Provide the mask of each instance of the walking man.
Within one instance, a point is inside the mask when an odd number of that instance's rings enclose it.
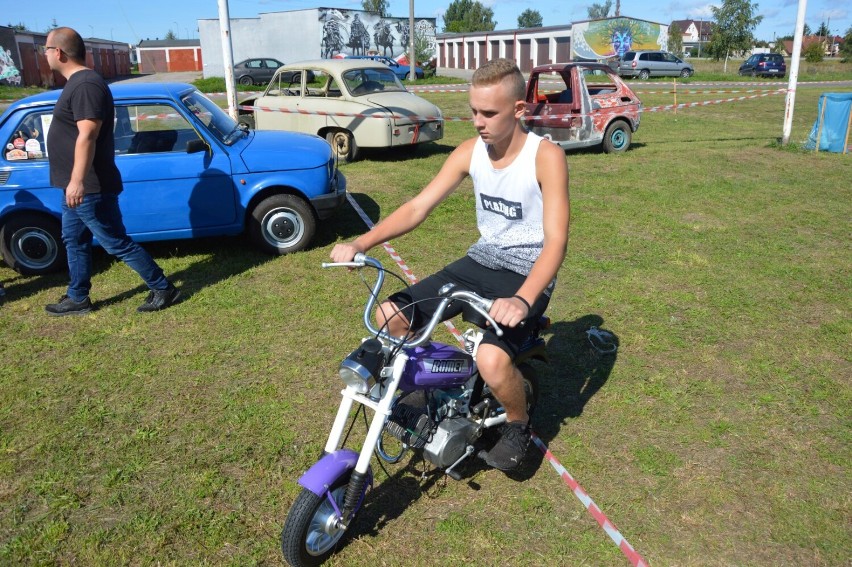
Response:
[[[114,159],[114,103],[110,90],[100,75],[85,66],[85,45],[79,33],[68,27],[59,27],[49,33],[43,50],[51,69],[60,73],[67,81],[56,104],[47,142],[50,170],[51,184],[64,190],[65,196],[62,219],[62,238],[67,251],[70,281],[67,292],[57,303],[47,305],[46,310],[50,315],[59,316],[87,313],[92,309],[89,293],[91,285],[93,235],[107,252],[120,259],[139,274],[151,290],[145,302],[138,308],[139,312],[157,311],[173,305],[180,297],[180,291],[166,279],[163,271],[143,248],[128,237],[118,204],[118,197],[123,188],[121,176]]]

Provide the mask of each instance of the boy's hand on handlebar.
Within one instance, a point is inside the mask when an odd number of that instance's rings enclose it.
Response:
[[[515,297],[509,298],[501,298],[495,299],[489,313],[494,320],[500,325],[512,328],[522,323],[529,314],[529,310],[523,301]]]
[[[336,244],[329,255],[333,262],[349,262],[353,261],[356,254],[365,252],[364,251],[352,243]]]

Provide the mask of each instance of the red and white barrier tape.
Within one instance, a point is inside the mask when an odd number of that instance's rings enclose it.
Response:
[[[469,91],[469,88],[445,88],[447,87],[434,88],[427,86],[421,86],[419,87],[408,87],[409,92],[424,93],[465,93]]]
[[[595,503],[588,494],[561,464],[550,451],[544,443],[536,434],[532,432],[532,440],[541,451],[554,469],[562,478],[566,484],[627,558],[634,567],[647,567],[647,563],[623,536]]]
[[[666,105],[647,108],[642,110],[645,112],[651,112],[664,111],[682,108],[686,108],[733,102],[759,98],[773,95],[786,93],[786,89],[779,89],[779,90],[757,95],[744,96],[710,101],[705,101],[686,103],[675,105]]]
[[[625,555],[634,567],[648,567],[644,560],[627,541],[571,475],[559,462],[540,438],[532,432],[532,439],[542,452],[548,461],[607,534]],[[387,241],[382,245],[388,253],[413,284],[419,281],[404,261]],[[371,230],[374,225],[364,211],[357,203],[352,195],[347,193],[348,202]],[[451,322],[445,322],[452,333],[461,341],[461,335]]]
[[[344,117],[367,118],[376,118],[385,119],[392,118],[395,120],[408,119],[414,121],[425,121],[456,120],[451,118],[446,118],[439,116],[428,116],[406,115],[379,111],[367,114],[363,113],[347,113],[293,109],[277,108],[243,105],[238,105],[239,110],[257,110],[269,112],[279,112],[283,113],[320,116]]]
[[[736,90],[681,90],[673,91],[675,90],[663,91],[634,91],[635,94],[712,94],[735,93],[746,92],[744,93],[760,92],[774,92],[780,90],[777,88],[773,88],[771,89],[758,89]]]
[[[443,120],[445,122],[468,122],[473,120],[469,117],[451,117],[425,116],[392,114],[380,111],[369,114],[361,114],[302,110],[239,105],[239,110],[254,110],[295,114],[340,117],[396,119],[406,119],[416,122]],[[786,93],[786,89],[778,89],[760,94],[708,101],[703,101],[670,105],[663,105],[641,109],[641,112],[654,112],[740,101]],[[548,119],[561,119],[566,120],[586,116],[582,114],[552,114],[548,115],[532,115],[523,117],[526,122]]]

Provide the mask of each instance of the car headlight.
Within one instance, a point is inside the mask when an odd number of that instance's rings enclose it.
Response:
[[[368,339],[362,343],[360,347],[348,355],[342,362],[339,369],[339,375],[345,384],[361,394],[368,393],[380,374],[384,361],[381,342],[376,339]]]

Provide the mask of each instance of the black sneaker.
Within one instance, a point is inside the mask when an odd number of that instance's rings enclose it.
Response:
[[[480,457],[490,466],[499,470],[508,471],[515,469],[519,466],[525,457],[531,441],[529,423],[510,422],[503,425],[501,429],[501,437],[490,451],[480,453]]]
[[[90,300],[87,296],[84,300],[78,302],[63,294],[58,303],[52,304],[48,304],[44,309],[52,316],[57,316],[76,315],[88,313],[92,310],[92,305]]]
[[[162,310],[176,303],[180,297],[180,292],[171,282],[165,290],[151,290],[148,295],[145,302],[137,308],[137,312],[150,312]]]

